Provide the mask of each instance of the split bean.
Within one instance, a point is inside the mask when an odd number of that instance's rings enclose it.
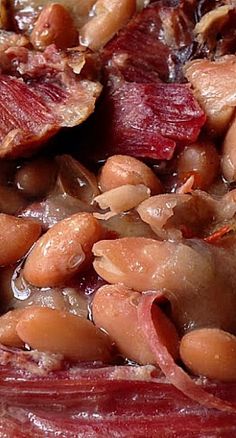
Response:
[[[138,321],[137,308],[141,297],[140,293],[131,290],[120,284],[115,285],[108,285],[101,287],[96,293],[92,305],[92,313],[95,324],[106,331],[114,342],[122,355],[127,358],[135,361],[140,364],[155,364],[156,360],[148,344]],[[172,356],[176,359],[178,356],[178,336],[175,328],[171,321],[166,316],[159,307],[153,305],[153,320],[160,337]]]
[[[30,220],[19,218],[1,213],[0,216],[0,265],[6,266],[15,263],[25,255],[31,247],[41,234],[41,227],[39,223]]]
[[[92,260],[92,245],[101,238],[102,231],[99,222],[94,218],[92,214],[86,213],[79,213],[66,218],[55,225],[40,238],[28,256],[23,271],[24,278],[30,283],[40,287],[61,285],[75,274],[82,271]]]
[[[103,167],[102,167],[99,179],[99,183],[101,191],[104,192],[127,184],[136,185],[142,184],[148,187],[151,191],[152,195],[161,193],[162,189],[161,182],[155,174],[147,165],[143,163],[139,160],[133,157],[122,155],[114,155],[108,159]]]
[[[225,382],[236,381],[236,336],[222,330],[215,328],[203,328],[189,332],[183,337],[180,344],[180,355],[182,360],[186,366],[193,374],[205,376],[212,379],[216,379]]]
[[[53,309],[40,308],[26,308],[16,327],[16,330],[19,337],[32,348],[40,351],[52,353],[59,353],[69,360],[76,361],[82,361],[97,360],[106,362],[110,361],[110,357],[111,343],[109,337],[103,332],[93,325],[93,323],[82,317],[72,315],[68,313]]]

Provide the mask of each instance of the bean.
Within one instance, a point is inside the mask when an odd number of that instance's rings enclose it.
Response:
[[[86,213],[79,213],[66,218],[55,225],[40,238],[28,256],[24,267],[23,274],[26,280],[33,285],[41,287],[50,286],[54,286],[62,284],[76,273],[80,272],[92,261],[92,247],[95,242],[101,238],[101,227],[98,221],[94,218],[92,214]]]
[[[39,158],[31,161],[22,165],[16,173],[15,178],[15,183],[19,190],[21,190],[25,196],[32,197],[41,197],[46,195],[50,190],[53,186],[56,176],[56,168],[55,163],[51,160],[43,158]]]
[[[40,308],[26,308],[16,327],[16,330],[19,337],[32,348],[40,351],[54,353],[60,353],[66,358],[73,361],[81,361],[100,360],[106,362],[110,360],[111,343],[108,336],[96,327],[91,322],[84,318],[72,315],[68,313],[53,309]]]
[[[13,161],[0,160],[0,184],[3,185],[7,185],[12,178],[13,175],[16,167],[16,163]]]
[[[137,308],[140,300],[141,294],[137,292],[128,289],[122,285],[108,285],[101,287],[96,293],[92,305],[92,313],[95,324],[106,331],[114,342],[122,355],[127,358],[135,361],[140,364],[155,364],[156,360],[146,340],[138,321]],[[178,356],[178,336],[175,327],[160,309],[156,305],[153,308],[153,320],[157,330],[162,339],[163,344],[166,345],[171,355],[176,359]]]
[[[71,15],[67,9],[63,5],[56,3],[52,3],[45,6],[39,16],[35,24],[30,38],[31,42],[36,49],[44,50],[47,46],[54,43],[58,48],[63,49],[76,45],[78,38],[78,34],[76,29]]]
[[[222,168],[223,174],[226,180],[230,182],[234,182],[236,179],[236,117],[235,117],[225,137],[224,144],[223,142],[222,164]]]
[[[183,182],[192,175],[194,175],[194,181],[193,188],[207,189],[213,182],[216,178],[218,174],[220,161],[219,156],[214,145],[209,142],[201,143],[196,143],[190,146],[185,147],[183,151],[179,156],[177,162],[177,171],[179,179]]]
[[[13,215],[15,214],[25,207],[27,203],[26,201],[20,192],[13,187],[7,186],[1,186],[0,184],[0,212],[7,213],[5,214]]]
[[[99,179],[99,183],[101,191],[104,192],[126,184],[137,185],[142,184],[146,186],[150,189],[152,194],[158,194],[162,192],[162,188],[161,183],[158,178],[152,170],[146,165],[140,161],[135,158],[123,155],[114,155],[108,159],[103,167],[102,167]]]
[[[20,259],[26,254],[33,244],[38,238],[41,233],[41,228],[40,224],[31,220],[23,219],[1,213],[0,216],[0,265],[5,266],[15,263]]]
[[[16,309],[11,311],[10,311],[0,317],[0,343],[7,346],[20,348],[24,346],[24,342],[22,340],[18,335],[16,331],[16,327],[20,319],[24,312],[24,309]]]
[[[134,13],[136,9],[136,0],[98,0],[94,7],[94,12],[95,14],[93,18],[81,28],[80,33],[81,43],[94,51],[96,51],[103,47],[126,23]]]
[[[182,360],[187,367],[193,374],[205,376],[212,379],[216,379],[225,382],[236,381],[236,336],[222,330],[215,328],[203,328],[187,333],[182,339],[180,345],[180,355]]]

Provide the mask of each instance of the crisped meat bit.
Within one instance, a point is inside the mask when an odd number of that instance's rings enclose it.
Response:
[[[13,71],[17,78],[4,74],[0,75],[0,91],[1,95],[0,112],[1,116],[0,127],[0,138],[1,142],[0,157],[18,157],[31,154],[33,150],[37,148],[62,127],[71,127],[80,124],[93,112],[96,99],[100,93],[101,87],[99,83],[86,80],[80,80],[70,66],[70,59],[66,60],[57,52],[52,52],[50,57],[50,46],[45,55],[27,51],[25,48],[18,48],[15,52],[11,50],[3,55],[9,56],[7,67],[9,72]]]
[[[195,60],[186,65],[185,75],[193,87],[195,96],[206,113],[207,117],[207,124],[210,130],[216,133],[221,134],[226,129],[234,111],[236,104],[236,97],[235,93],[236,85],[236,56],[230,55],[222,58],[215,62],[204,59],[205,60]]]
[[[99,126],[101,130],[102,140],[102,146],[99,152],[99,158],[115,154],[124,154],[139,157],[143,157],[155,159],[172,159],[176,144],[186,144],[195,141],[199,134],[201,128],[205,121],[205,115],[198,105],[188,85],[178,84],[165,84],[159,83],[145,84],[121,82],[117,88],[110,88],[103,102],[100,115]]]

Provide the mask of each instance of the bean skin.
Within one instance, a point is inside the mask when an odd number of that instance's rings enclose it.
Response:
[[[0,343],[4,345],[12,347],[21,348],[24,346],[24,342],[22,340],[18,335],[16,331],[16,327],[20,319],[24,312],[24,309],[17,309],[10,311],[0,317]]]
[[[188,332],[182,339],[180,345],[180,355],[182,360],[186,366],[193,374],[205,376],[211,379],[215,379],[224,382],[236,382],[236,336],[222,330],[215,328],[204,328]]]
[[[41,227],[39,223],[30,220],[19,218],[1,213],[0,216],[0,265],[5,266],[16,263],[20,259],[26,254],[36,240],[37,240],[41,233]]]
[[[151,191],[152,195],[158,194],[162,192],[162,188],[161,183],[158,178],[152,170],[146,165],[140,161],[133,157],[122,155],[114,155],[108,159],[103,167],[102,167],[99,179],[99,183],[101,191],[104,192],[126,184],[137,185],[142,184],[148,187]]]
[[[32,348],[42,352],[57,353],[63,354],[65,358],[72,361],[86,361],[95,360],[109,362],[111,358],[110,354],[111,348],[111,343],[109,337],[103,332],[93,325],[93,323],[82,317],[72,315],[68,313],[53,309],[40,308],[29,308],[25,310],[16,327],[16,330],[19,337]]]
[[[120,284],[115,285],[108,285],[101,287],[96,293],[92,305],[92,313],[95,324],[106,331],[114,342],[122,355],[127,358],[135,361],[140,364],[155,364],[156,360],[146,340],[138,321],[137,308],[141,295],[139,292],[132,291]],[[175,359],[178,357],[178,336],[175,328],[173,324],[157,306],[153,306],[153,320],[164,344]]]
[[[55,225],[40,238],[28,256],[23,271],[24,278],[30,283],[39,287],[55,286],[63,284],[76,273],[80,272],[88,266],[92,259],[92,245],[101,238],[102,231],[99,222],[94,218],[92,214],[86,213],[79,213],[69,217]]]

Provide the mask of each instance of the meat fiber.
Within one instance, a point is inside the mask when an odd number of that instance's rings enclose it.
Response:
[[[100,93],[101,89],[100,83],[79,78],[73,71],[80,71],[85,61],[82,55],[77,57],[77,61],[72,57],[67,58],[56,51],[55,47],[49,47],[45,53],[30,52],[25,48],[8,49],[0,58],[0,64],[2,72],[0,76],[0,92],[1,96],[0,111],[1,118],[0,125],[0,157],[9,157],[13,158],[29,155],[62,127],[71,127],[79,124],[83,121],[93,112],[96,99]],[[6,69],[8,74],[5,74]]]

